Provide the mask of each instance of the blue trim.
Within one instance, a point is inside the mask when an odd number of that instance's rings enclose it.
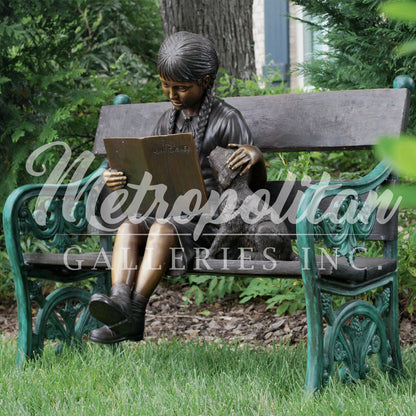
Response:
[[[265,26],[265,48],[266,60],[265,65],[263,68],[263,74],[266,75],[271,71],[276,71],[277,67],[283,75],[286,83],[289,84],[289,79],[288,74],[290,62],[289,53],[289,23],[288,19],[289,9],[289,4],[287,0],[264,0]]]

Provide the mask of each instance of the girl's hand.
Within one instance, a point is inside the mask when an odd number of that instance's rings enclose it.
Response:
[[[107,187],[112,191],[114,191],[122,188],[126,185],[127,181],[127,177],[125,176],[123,172],[112,169],[108,168],[110,169],[106,169],[103,173],[103,176]]]
[[[259,162],[264,161],[263,156],[259,149],[255,146],[249,145],[243,145],[231,143],[227,147],[234,148],[238,148],[234,152],[226,162],[226,164],[229,168],[233,170],[245,165],[244,169],[241,171],[240,175],[242,176],[246,173],[255,165]]]

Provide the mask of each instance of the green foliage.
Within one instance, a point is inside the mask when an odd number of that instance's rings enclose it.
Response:
[[[0,299],[12,299],[14,294],[13,276],[12,273],[9,261],[9,258],[6,250],[0,250]],[[4,234],[0,237],[2,245],[4,245]]]
[[[394,169],[401,177],[401,184],[389,187],[389,190],[393,193],[394,201],[401,197],[401,208],[416,208],[416,195],[415,191],[416,177],[415,161],[416,153],[416,138],[413,136],[402,136],[399,138],[384,138],[380,139],[377,145],[377,150],[379,157],[389,161]]]
[[[381,5],[380,10],[384,13],[389,17],[398,20],[408,22],[416,22],[416,2],[411,0],[407,1],[400,0],[400,1],[395,0],[386,1]]]
[[[416,138],[411,136],[401,136],[399,139],[395,138],[384,138],[379,140],[377,148],[379,154],[381,158],[386,158],[391,162],[392,166],[399,174],[411,177],[416,179],[416,166],[415,162],[416,148]]]
[[[57,140],[62,140],[69,144],[74,159],[84,151],[92,149],[100,109],[102,105],[111,104],[114,97],[121,92],[129,95],[133,102],[159,101],[162,97],[156,73],[156,56],[163,34],[156,0],[120,0],[109,2],[94,0],[7,0],[0,2],[0,95],[0,167],[2,174],[0,181],[0,212],[3,208],[5,199],[15,187],[28,183],[44,182],[61,155],[55,148],[49,150],[40,161],[45,165],[46,175],[34,178],[27,173],[25,167],[26,160],[33,150],[44,144]],[[12,294],[11,274],[6,252],[1,252],[0,285],[0,294]],[[0,246],[4,248],[4,241],[0,241]]]
[[[351,151],[329,152],[316,152],[278,153],[264,154],[267,167],[269,180],[283,180],[290,178],[300,180],[308,176],[314,179],[320,179],[324,173],[330,174],[331,178],[344,179],[356,179],[368,173],[376,164],[376,160],[373,151]]]
[[[416,36],[416,15],[413,11],[416,5],[415,1],[356,0],[345,2],[334,0],[295,0],[294,3],[303,6],[305,14],[310,17],[304,20],[310,28],[320,34],[318,39],[327,46],[326,51],[315,53],[311,61],[301,66],[301,72],[308,77],[310,83],[318,88],[335,90],[369,88],[391,88],[397,75],[407,75],[416,80],[416,54],[414,54],[414,40]],[[377,149],[377,156],[390,160],[395,168],[403,175],[405,184],[392,188],[397,197],[403,197],[402,206],[416,208],[415,192],[411,185],[414,181],[415,139],[411,137],[399,139],[383,139]],[[414,235],[415,211],[405,210],[400,213],[399,244],[399,259],[400,293],[405,299],[405,307],[412,314],[416,298],[414,253],[415,249]],[[408,131],[413,134],[416,130],[416,108],[413,102],[410,112]],[[340,161],[343,166],[341,170],[351,172],[348,162],[357,162],[346,155],[341,155]],[[375,156],[369,151],[367,167],[374,166]],[[321,162],[327,171],[329,159]],[[364,158],[358,165],[365,168],[366,163]]]
[[[396,172],[401,176],[403,184],[393,186],[389,188],[396,198],[401,198],[401,207],[405,209],[400,212],[399,253],[399,266],[400,294],[404,300],[404,305],[409,314],[413,315],[416,302],[416,286],[415,282],[416,272],[416,262],[415,258],[416,244],[416,199],[415,195],[416,173],[415,165],[416,151],[416,136],[402,136],[398,138],[382,138],[379,142],[376,149],[379,157],[388,161]],[[408,22],[416,27],[416,1],[396,1],[384,2],[380,9],[390,18]],[[400,44],[396,52],[398,56],[414,55],[416,48],[413,40]]]
[[[411,316],[414,314],[416,302],[416,261],[415,257],[416,247],[416,194],[415,190],[416,180],[415,160],[416,154],[416,138],[412,136],[405,136],[398,138],[384,138],[380,140],[377,146],[377,150],[379,157],[388,160],[396,171],[402,176],[401,184],[392,186],[388,188],[393,194],[393,201],[401,198],[400,206],[401,210],[399,218],[400,227],[398,244],[399,260],[399,264],[400,294],[403,301],[403,305]]]
[[[239,279],[233,276],[194,275],[190,274],[188,277],[189,284],[192,286],[185,292],[185,306],[193,298],[197,306],[204,302],[208,302],[212,303],[217,298],[224,298],[226,295],[241,291],[241,287],[238,283]]]
[[[314,165],[314,156],[307,152],[291,153],[285,153],[280,152],[276,153],[264,154],[267,168],[268,180],[283,180],[291,178],[295,179],[299,179],[311,174],[311,170],[319,170],[318,165]],[[319,155],[317,151],[315,155]]]
[[[246,96],[273,95],[287,93],[290,91],[284,87],[284,83],[282,80],[279,72],[272,73],[267,77],[263,77],[259,78],[255,73],[253,76],[254,80],[242,80],[231,76],[224,70],[220,68],[216,89],[218,96],[223,97]]]
[[[399,261],[398,267],[399,279],[399,292],[402,299],[402,303],[403,309],[406,309],[409,314],[413,315],[415,311],[416,299],[416,259],[415,255],[416,249],[416,231],[415,227],[416,221],[416,210],[402,210],[400,213],[400,222],[402,225],[400,230],[398,243]]]
[[[9,300],[13,298],[14,292],[13,277],[10,264],[8,255],[6,250],[0,250],[0,299],[5,299]],[[21,244],[24,251],[37,252],[50,252],[50,250],[44,242],[35,238],[31,237],[27,237]],[[3,233],[0,237],[0,246],[5,246]]]
[[[379,9],[384,0],[356,0],[341,2],[337,0],[295,0],[294,3],[303,6],[305,14],[311,19],[305,19],[312,29],[321,34],[320,41],[329,47],[327,51],[314,54],[313,59],[302,66],[301,71],[306,75],[313,86],[325,89],[336,90],[370,88],[390,88],[396,76],[402,74],[408,75],[416,80],[416,55],[399,55],[395,52],[403,43],[416,39],[416,26],[414,21],[408,22],[393,20],[382,13]],[[409,124],[409,130],[414,131],[416,127],[415,108],[413,104]],[[399,8],[404,8],[407,2],[399,2]]]
[[[277,306],[276,311],[277,314],[291,313],[305,308],[305,299],[302,281],[290,279],[270,278],[253,278],[242,292],[240,296],[241,298],[241,303],[245,303],[252,299],[259,297],[263,298],[267,298],[266,302],[268,305],[267,309]]]
[[[21,0],[10,0],[0,3],[0,13],[3,18],[0,24],[0,66],[2,70],[0,80],[0,148],[2,174],[0,196],[2,202],[16,186],[36,181],[25,172],[26,158],[35,148],[58,139],[68,142],[76,158],[85,149],[91,150],[98,118],[99,108],[104,104],[109,104],[118,92],[128,93],[134,101],[152,101],[160,98],[160,93],[156,88],[155,56],[162,37],[161,25],[155,0],[121,0],[106,3],[98,0],[72,0],[65,2],[54,0],[25,1]],[[55,165],[60,155],[50,152],[43,162],[49,168]]]
[[[233,295],[240,298],[240,303],[245,303],[253,299],[265,301],[268,305],[267,309],[272,307],[276,307],[276,314],[292,313],[305,308],[305,300],[302,281],[300,280],[273,278],[253,277],[247,277],[227,275],[223,276],[219,275],[191,275],[186,276],[191,287],[185,293],[184,303],[194,302],[197,306],[205,302],[213,303],[218,299],[222,299],[227,295]]]

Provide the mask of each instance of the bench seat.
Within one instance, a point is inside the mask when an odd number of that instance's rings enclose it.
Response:
[[[316,256],[316,262],[320,274],[324,279],[339,281],[346,283],[355,283],[370,282],[394,271],[397,267],[397,260],[393,258],[369,257],[357,257],[352,267],[345,258],[332,256]],[[286,261],[274,261],[221,259],[204,258],[195,262],[191,273],[209,273],[239,275],[259,275],[267,277],[301,278],[302,274],[300,260]],[[35,269],[41,267],[47,269],[61,268],[65,270],[69,268],[81,268],[87,270],[106,270],[111,264],[112,252],[106,252],[104,256],[102,252],[91,252],[80,254],[38,253],[24,253],[23,258],[26,266]],[[62,276],[61,282],[68,282],[66,274]]]
[[[354,262],[354,267],[350,266],[345,258],[330,256],[330,259],[316,256],[316,262],[320,274],[324,279],[338,281],[346,283],[355,283],[370,282],[378,279],[396,270],[397,264],[397,260],[392,258],[368,257],[357,257]],[[299,260],[289,261],[282,261],[240,260],[205,259],[198,262],[198,266],[192,270],[201,273],[232,274],[269,277],[276,277],[299,278],[302,276],[301,263]]]
[[[105,255],[101,252],[91,252],[87,253],[76,254],[70,253],[66,254],[56,253],[24,253],[23,255],[24,265],[34,267],[38,266],[45,267],[56,267],[81,268],[90,269],[94,268],[99,269],[106,269],[111,264],[112,252],[105,252]]]

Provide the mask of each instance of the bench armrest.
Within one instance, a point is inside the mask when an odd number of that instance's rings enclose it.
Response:
[[[375,191],[388,180],[391,173],[391,167],[384,161],[376,166],[369,174],[357,180],[347,181],[330,181],[325,183],[321,182],[312,186],[306,190],[299,204],[296,227],[297,239],[302,268],[309,268],[313,271],[313,275],[317,275],[314,252],[315,252],[315,243],[322,240],[328,248],[337,249],[337,254],[346,257],[348,261],[353,261],[356,252],[363,248],[362,242],[372,233],[376,220],[377,211],[375,201],[369,196],[376,196]],[[324,200],[331,197],[331,201],[324,213],[321,208]],[[361,199],[366,194],[366,200]]]
[[[45,241],[50,248],[54,248],[63,253],[67,248],[78,241],[78,236],[86,233],[88,222],[88,216],[95,207],[88,203],[88,198],[93,196],[93,192],[99,192],[102,186],[97,186],[97,180],[102,177],[103,171],[109,166],[105,160],[99,168],[81,180],[66,184],[34,184],[21,186],[13,191],[6,200],[3,212],[3,224],[5,236],[5,241],[11,264],[23,265],[22,249],[20,241],[22,235],[33,235],[37,238]]]

